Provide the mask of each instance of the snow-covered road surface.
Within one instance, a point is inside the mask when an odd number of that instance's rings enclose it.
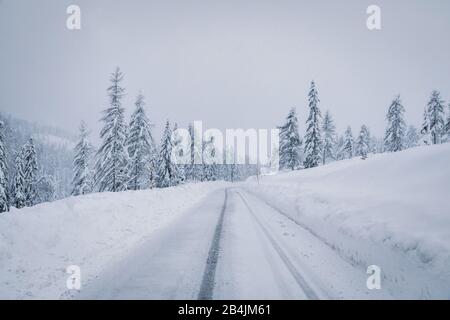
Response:
[[[382,291],[369,291],[366,287],[367,276],[363,270],[354,267],[338,255],[334,250],[260,198],[239,188],[227,188],[215,192],[196,208],[180,217],[166,228],[157,232],[144,244],[83,288],[77,298],[86,299],[293,299],[390,298]]]

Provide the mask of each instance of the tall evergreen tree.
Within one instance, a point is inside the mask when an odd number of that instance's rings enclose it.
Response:
[[[6,151],[6,140],[4,130],[4,124],[0,119],[0,213],[9,211],[9,202],[8,183],[8,179]]]
[[[35,205],[37,202],[37,184],[38,166],[37,155],[34,142],[31,137],[28,142],[25,146],[23,156],[23,169],[24,185],[25,205],[30,207]]]
[[[110,77],[111,85],[108,89],[108,95],[110,99],[110,105],[107,109],[103,111],[103,116],[101,120],[104,122],[104,126],[100,133],[100,137],[103,141],[97,153],[97,159],[95,168],[94,182],[99,192],[108,191],[115,192],[122,191],[127,189],[127,182],[129,179],[127,171],[128,157],[125,145],[126,139],[126,126],[124,118],[124,109],[121,102],[126,90],[121,85],[124,76],[118,67]]]
[[[372,137],[372,147],[373,153],[381,153],[385,152],[384,148],[384,138],[385,137],[381,138]]]
[[[416,127],[412,126],[409,126],[406,135],[406,140],[405,144],[406,148],[412,148],[417,146],[419,141],[419,135],[417,130]]]
[[[190,155],[190,163],[185,166],[185,172],[186,180],[189,181],[194,181],[198,179],[196,179],[195,168],[195,163],[194,158],[195,160],[194,148],[195,146],[194,141],[195,143],[194,136],[194,128],[192,124],[189,124],[188,129],[189,135]]]
[[[172,132],[172,136],[173,150],[174,150],[178,151],[172,153],[172,160],[174,164],[174,184],[176,185],[185,181],[186,178],[185,175],[184,165],[182,160],[184,156],[182,148],[179,148],[179,147],[183,141],[182,142],[182,137],[178,134],[177,129],[178,131],[178,126],[175,122],[174,127]]]
[[[150,185],[150,178],[153,174],[148,171],[152,169],[151,163],[151,159],[154,152],[154,143],[151,131],[151,126],[144,109],[145,104],[143,95],[139,94],[135,103],[136,108],[131,117],[131,120],[129,126],[129,133],[127,139],[127,146],[129,157],[130,157],[129,166],[130,177],[129,188],[136,190],[142,189]]]
[[[159,188],[164,188],[176,185],[175,178],[175,173],[176,169],[172,160],[172,146],[173,148],[172,133],[169,122],[167,120],[160,147],[157,168],[156,186]]]
[[[321,143],[321,135],[320,128],[321,114],[318,105],[320,101],[318,97],[318,93],[314,81],[312,81],[310,91],[308,96],[309,98],[309,116],[306,122],[307,128],[305,138],[305,147],[304,151],[305,153],[304,168],[310,168],[315,167],[319,165],[321,158],[321,152],[322,148]]]
[[[324,118],[322,126],[323,137],[322,150],[322,162],[324,166],[328,160],[336,160],[335,154],[336,142],[336,134],[335,130],[336,128],[333,120],[331,115],[329,111],[327,111]]]
[[[339,135],[336,141],[335,147],[334,150],[335,159],[338,160],[342,160],[346,158],[344,151],[345,139],[343,135]]]
[[[280,127],[280,136],[279,159],[279,165],[280,169],[286,169],[295,170],[299,168],[301,164],[300,147],[301,149],[301,141],[298,130],[298,120],[295,108],[292,108],[289,112],[286,121],[285,125]]]
[[[348,126],[344,134],[344,142],[343,149],[342,153],[344,157],[344,159],[349,159],[353,157],[354,155],[354,141],[352,131],[350,126]]]
[[[202,177],[202,181],[216,181],[219,177],[219,170],[218,165],[216,162],[216,152],[218,152],[214,147],[214,137],[212,137],[203,143],[203,167],[202,165],[203,172]]]
[[[422,123],[420,132],[422,136],[422,139],[423,143],[427,145],[430,144],[431,139],[430,139],[429,120],[427,108],[424,109],[423,117],[423,121]]]
[[[149,188],[152,189],[157,186],[156,185],[157,181],[158,159],[158,154],[156,146],[152,147],[154,149],[150,157],[149,162],[149,175],[148,180],[149,184]]]
[[[362,125],[361,129],[356,142],[355,151],[356,155],[361,157],[362,159],[366,159],[370,149],[370,133],[366,125]]]
[[[87,194],[92,192],[92,174],[90,166],[90,162],[93,151],[93,149],[88,139],[88,131],[84,122],[81,122],[80,128],[79,141],[75,147],[75,154],[73,162],[73,174],[72,187],[73,185],[72,195],[75,196]]]
[[[440,94],[438,91],[434,90],[431,95],[430,100],[427,105],[427,110],[429,122],[429,128],[431,139],[432,144],[437,144],[441,142],[441,136],[443,135],[444,125],[444,101],[440,98]]]
[[[447,136],[446,137],[446,141],[450,141],[450,104],[449,102],[448,107],[447,119],[446,124],[444,130]]]
[[[196,159],[202,159],[203,155],[203,140],[200,133],[196,131],[192,124],[189,124],[188,130],[189,134],[190,154],[190,163],[185,166],[185,175],[187,180],[192,181],[198,181],[202,180],[203,170],[203,164],[196,164]]]
[[[400,96],[397,96],[393,101],[389,107],[386,119],[387,119],[388,123],[384,140],[385,147],[386,151],[391,152],[395,152],[403,150],[404,146],[405,129],[404,112],[404,108],[401,103]]]
[[[25,205],[26,200],[25,193],[25,185],[24,172],[23,155],[25,152],[25,145],[20,152],[16,155],[15,164],[14,188],[14,206],[18,209],[22,209]]]
[[[239,167],[234,161],[233,163],[229,165],[230,177],[230,181],[233,182],[238,181],[240,178],[240,172]]]

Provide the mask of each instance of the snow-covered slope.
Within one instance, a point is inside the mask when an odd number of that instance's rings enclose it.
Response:
[[[375,155],[364,161],[358,158],[334,163],[314,169],[263,177],[259,183],[249,181],[249,191],[259,194],[268,202],[281,210],[336,250],[348,261],[363,268],[373,264],[380,266],[382,270],[384,288],[392,291],[394,296],[409,298],[450,298],[450,213],[450,144],[428,147],[420,147],[393,154]]]
[[[133,192],[92,194],[87,196],[75,197],[20,210],[13,209],[8,213],[0,216],[0,299],[66,298],[66,280],[69,276],[66,272],[66,268],[71,265],[79,265],[82,272],[82,283],[87,284],[105,269],[142,243],[157,230],[163,228],[201,201],[211,193],[225,184],[219,183],[205,183],[180,186],[175,188],[150,190]]]

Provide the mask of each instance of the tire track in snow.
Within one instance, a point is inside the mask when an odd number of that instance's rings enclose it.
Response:
[[[304,279],[300,273],[293,264],[279,245],[260,221],[245,199],[240,192],[236,192],[239,196],[249,211],[253,216],[255,220],[261,228],[264,233],[283,262],[307,297],[308,299],[313,300],[319,300],[319,298],[312,288],[308,284]]]
[[[360,262],[349,257],[345,255],[345,253],[338,247],[328,241],[317,233],[312,229],[305,224],[302,223],[293,218],[288,214],[284,212],[262,197],[256,193],[249,190],[244,191],[247,192],[271,208],[276,212],[304,230],[309,233],[316,238],[325,245],[338,254],[340,258],[351,265],[363,269],[366,273],[366,266],[361,264]]]
[[[206,267],[204,272],[202,281],[198,297],[198,300],[212,300],[215,282],[215,275],[219,256],[220,246],[220,241],[222,233],[223,226],[223,222],[226,209],[228,194],[228,189],[225,189],[225,197],[220,216],[214,233],[213,238],[206,263]]]

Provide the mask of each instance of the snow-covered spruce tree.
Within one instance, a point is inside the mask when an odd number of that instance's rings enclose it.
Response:
[[[151,126],[144,109],[145,104],[143,94],[138,94],[135,104],[136,108],[131,117],[128,135],[126,143],[130,160],[128,166],[128,170],[130,174],[129,188],[135,190],[143,189],[149,186],[152,174],[149,170],[152,170],[151,159],[154,152],[154,143],[151,131]]]
[[[56,196],[55,179],[53,176],[49,175],[43,175],[45,176],[41,176],[37,182],[38,196],[38,203],[49,202],[54,201]]]
[[[25,146],[24,151],[22,155],[23,159],[22,158],[23,169],[24,185],[25,205],[29,207],[34,206],[37,202],[37,196],[38,198],[37,189],[37,184],[38,166],[37,155],[34,142],[31,137],[28,142]]]
[[[286,122],[283,126],[279,127],[280,131],[279,161],[279,165],[280,169],[287,169],[294,170],[298,169],[301,165],[301,154],[300,156],[302,142],[299,135],[298,126],[298,120],[295,108],[291,108],[287,117]]]
[[[148,186],[151,190],[152,189],[156,187],[157,172],[158,164],[158,154],[156,146],[154,144],[153,149],[153,151],[149,159],[149,168],[148,173],[149,171],[148,182]]]
[[[218,180],[218,166],[214,163],[210,164],[205,164],[203,167],[203,174],[202,181],[214,181]]]
[[[197,132],[192,124],[189,124],[188,129],[189,134],[190,154],[190,163],[184,166],[184,172],[186,181],[199,181],[202,179],[203,171],[203,165],[195,163],[196,159],[202,159],[202,145],[203,143],[201,135]]]
[[[342,152],[344,160],[345,159],[349,159],[353,157],[354,153],[354,141],[351,127],[349,126],[348,126],[344,134],[344,142]]]
[[[389,152],[396,152],[400,151],[404,149],[405,126],[404,115],[404,108],[401,103],[400,96],[397,96],[393,101],[390,106],[386,118],[388,122],[384,140],[385,150]]]
[[[448,111],[446,124],[444,130],[446,134],[446,141],[450,141],[450,102],[448,105]]]
[[[431,136],[431,140],[432,144],[437,144],[441,143],[441,138],[444,132],[444,101],[440,98],[440,94],[438,91],[434,90],[431,95],[431,97],[427,105],[427,111],[429,123],[429,132]]]
[[[203,141],[203,145],[202,160],[203,160],[202,167],[202,181],[217,181],[219,172],[218,165],[215,161],[216,151],[217,150],[213,147],[214,143],[214,139],[212,136],[210,140]]]
[[[157,167],[156,186],[159,188],[164,188],[176,185],[175,184],[175,178],[174,174],[176,169],[172,160],[172,149],[173,145],[172,138],[172,133],[169,121],[167,121],[159,150],[159,155],[157,163]]]
[[[241,180],[240,179],[240,172],[239,167],[234,161],[233,163],[229,165],[229,171],[230,175],[229,177],[229,181],[233,182]]]
[[[431,139],[430,138],[429,124],[429,120],[427,108],[424,109],[423,117],[423,121],[421,127],[420,134],[421,132],[421,138],[422,142],[426,145],[430,144]]]
[[[190,155],[190,163],[185,166],[185,176],[187,181],[193,181],[197,180],[195,166],[195,160],[194,162],[195,157],[195,153],[194,146],[195,148],[194,132],[194,128],[192,124],[189,124],[188,129],[189,135]]]
[[[419,142],[419,135],[417,130],[415,126],[410,125],[406,134],[405,144],[406,148],[412,148],[417,146]]]
[[[335,154],[336,142],[336,134],[335,130],[336,128],[333,120],[331,115],[329,111],[327,111],[323,120],[322,127],[323,136],[322,151],[322,162],[324,166],[328,160],[336,160]]]
[[[307,168],[311,168],[315,167],[319,165],[321,159],[322,143],[320,130],[321,114],[318,105],[320,101],[318,97],[318,93],[314,81],[312,81],[310,91],[308,96],[309,100],[309,114],[308,118],[306,122],[307,128],[305,136],[305,141],[304,154],[305,152],[304,167]]]
[[[173,159],[172,160],[174,164],[174,170],[175,168],[174,175],[175,185],[176,185],[185,181],[186,180],[184,166],[182,159],[184,158],[183,150],[178,150],[180,145],[182,142],[182,137],[177,133],[178,127],[177,123],[175,123],[174,126],[172,133],[172,141],[174,150],[178,151],[178,153],[172,155]]]
[[[75,147],[75,154],[73,162],[73,176],[72,183],[73,189],[71,194],[75,196],[87,194],[92,192],[92,174],[90,166],[91,157],[93,152],[93,149],[88,139],[88,131],[84,122],[82,122],[80,126],[79,141]]]
[[[15,164],[15,171],[13,191],[14,193],[14,200],[13,198],[14,206],[18,209],[22,209],[25,205],[25,185],[24,174],[23,155],[25,151],[25,145],[20,152],[16,155]]]
[[[344,146],[345,140],[343,135],[338,135],[335,146],[334,151],[335,159],[337,160],[341,160],[345,159],[344,148]]]
[[[8,183],[8,179],[6,151],[6,138],[4,132],[5,126],[4,128],[4,124],[0,119],[0,213],[9,211],[9,204]]]
[[[101,120],[105,123],[99,137],[103,140],[96,156],[94,183],[97,190],[101,192],[108,191],[115,192],[122,191],[127,189],[127,182],[129,179],[127,171],[128,157],[127,151],[125,146],[127,129],[124,118],[124,109],[122,106],[121,101],[125,93],[125,89],[121,85],[124,76],[118,67],[110,77],[111,85],[107,90],[110,101],[110,105],[107,109],[103,111],[103,116]]]
[[[373,141],[371,142],[373,153],[382,153],[385,151],[384,148],[384,138],[380,138],[374,137],[372,136],[371,140]]]
[[[357,138],[357,139],[355,147],[355,154],[363,159],[366,159],[369,152],[370,136],[369,130],[368,129],[366,125],[362,125],[361,129]]]

